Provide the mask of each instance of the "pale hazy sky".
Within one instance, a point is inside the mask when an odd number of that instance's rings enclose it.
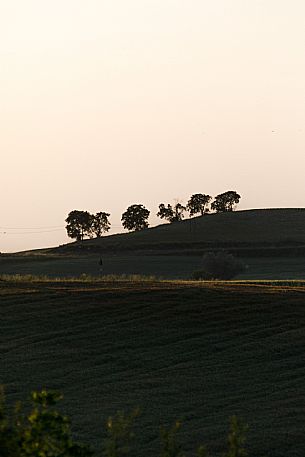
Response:
[[[238,209],[270,207],[305,207],[305,4],[304,0],[21,0],[0,0],[0,116],[1,190],[0,248],[2,252],[55,245],[67,241],[64,228],[66,215],[73,209],[110,212],[113,231],[121,231],[120,215],[130,204],[142,203],[155,214],[160,202],[169,203],[178,198],[185,202],[191,194],[200,192],[214,195],[227,190],[236,190],[243,196]],[[41,233],[31,232],[54,229],[59,231]],[[152,216],[150,222],[154,225],[159,220]]]

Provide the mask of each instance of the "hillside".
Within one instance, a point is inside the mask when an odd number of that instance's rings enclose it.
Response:
[[[198,217],[171,224],[164,224],[137,232],[106,236],[99,239],[86,240],[78,243],[71,243],[52,250],[54,253],[101,252],[144,251],[146,253],[160,251],[160,252],[177,253],[177,251],[188,251],[193,252],[199,249],[207,249],[213,247],[233,247],[241,249],[274,248],[290,249],[305,245],[305,209],[266,209],[239,211],[231,213],[212,214]]]

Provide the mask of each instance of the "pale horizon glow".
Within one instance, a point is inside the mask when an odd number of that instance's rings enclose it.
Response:
[[[162,222],[155,217],[160,202],[171,203],[176,199],[186,202],[193,193],[208,193],[214,196],[227,190],[235,190],[243,197],[237,209],[284,207],[305,207],[303,170],[305,166],[305,5],[303,1],[265,0],[90,0],[86,2],[79,0],[11,0],[0,4],[0,145],[2,169],[1,184],[0,252],[8,252],[59,245],[68,241],[64,229],[66,216],[72,209],[111,212],[112,233],[122,231],[120,216],[130,204],[141,203],[151,210],[151,225]],[[46,227],[53,232],[31,233],[42,231],[36,227]]]

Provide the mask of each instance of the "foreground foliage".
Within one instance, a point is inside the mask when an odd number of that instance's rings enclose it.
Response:
[[[59,393],[45,390],[32,393],[31,398],[32,407],[26,414],[20,403],[16,405],[13,415],[9,415],[6,411],[3,389],[0,396],[0,457],[90,457],[95,454],[94,450],[88,445],[77,443],[72,437],[69,418],[57,411],[55,406],[62,397]],[[133,430],[134,421],[139,415],[139,410],[135,409],[130,415],[119,411],[114,417],[109,417],[106,425],[107,437],[103,446],[103,456],[108,457],[121,457],[133,454],[133,443],[135,436]],[[222,457],[245,457],[247,453],[244,446],[246,428],[234,415],[230,420],[230,428],[227,439],[227,450]],[[178,438],[178,433],[182,425],[178,420],[171,428],[162,427],[160,433],[161,446],[160,451],[160,457],[184,457],[184,452]],[[208,457],[205,446],[200,445],[197,451],[198,457]]]
[[[210,453],[219,456],[223,453],[227,418],[233,414],[244,418],[251,427],[246,439],[253,456],[304,457],[304,433],[305,413],[300,400],[305,395],[304,347],[305,343],[304,282],[262,282],[129,281],[125,280],[23,282],[19,281],[0,281],[0,312],[1,330],[0,335],[2,383],[6,383],[8,400],[27,398],[28,393],[40,386],[59,388],[65,393],[65,401],[59,404],[72,420],[73,427],[80,442],[87,442],[100,449],[106,432],[103,426],[106,418],[122,408],[130,412],[135,405],[141,405],[143,413],[135,425],[137,456],[153,457],[159,454],[158,428],[160,424],[172,424],[177,418],[182,420],[181,439],[185,450],[191,451],[202,442],[207,445]]]

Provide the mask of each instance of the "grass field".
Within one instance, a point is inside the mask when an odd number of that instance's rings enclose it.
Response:
[[[202,256],[180,255],[122,255],[104,254],[103,258],[104,266],[104,274],[127,275],[133,274],[150,275],[166,279],[189,279],[194,271],[201,268]],[[99,255],[63,256],[2,256],[0,258],[0,274],[22,274],[45,275],[52,277],[75,277],[83,274],[95,276],[99,276]],[[305,257],[252,257],[242,259],[247,266],[245,272],[237,279],[305,279]]]
[[[102,426],[108,415],[119,409],[128,410],[140,404],[143,412],[138,428],[139,444],[139,455],[155,455],[159,425],[178,418],[183,420],[182,439],[190,449],[204,440],[214,452],[221,452],[229,415],[236,414],[250,425],[249,444],[255,456],[303,456],[305,452],[305,372],[304,357],[305,335],[305,283],[278,284],[198,283],[178,281],[88,281],[24,281],[18,278],[9,281],[0,281],[0,317],[1,325],[0,342],[1,364],[0,382],[6,385],[7,396],[10,402],[23,398],[33,389],[44,387],[59,389],[65,394],[64,409],[72,417],[75,434],[84,441],[100,443]]]

